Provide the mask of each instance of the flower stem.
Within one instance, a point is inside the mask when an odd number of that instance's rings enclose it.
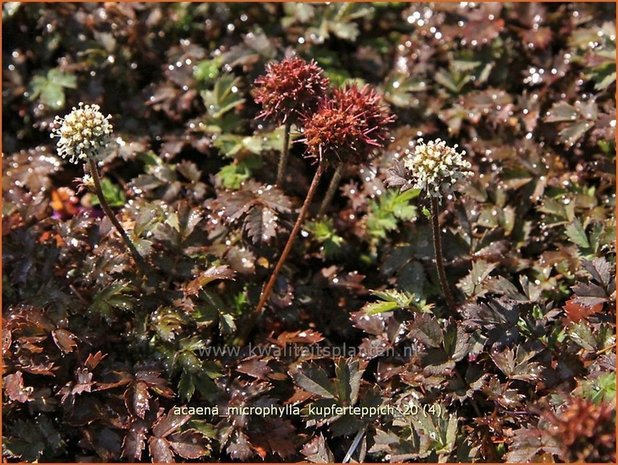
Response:
[[[283,183],[289,155],[289,145],[291,125],[289,119],[285,122],[284,131],[284,136],[283,149],[279,161],[277,170],[276,185],[277,187],[281,187]]]
[[[342,176],[344,168],[344,164],[340,163],[334,172],[324,198],[320,206],[317,217],[323,216],[331,202],[340,183]]]
[[[439,221],[439,206],[437,197],[431,197],[432,232],[435,255],[436,266],[441,287],[448,307],[451,313],[454,313],[455,307],[454,300],[450,290],[445,271],[442,249],[442,245]]]
[[[310,204],[315,194],[318,185],[324,170],[323,162],[320,162],[314,176],[307,194],[296,221],[279,259],[271,275],[269,280],[264,288],[259,302],[254,313],[260,314],[269,297],[275,284],[277,276],[284,264],[292,248],[293,244],[308,210]]]
[[[320,161],[296,221],[279,259],[268,281],[262,291],[260,299],[255,309],[252,313],[249,319],[240,331],[240,335],[236,339],[236,344],[241,346],[244,345],[263,310],[272,292],[276,279],[288,256],[291,251],[294,241],[300,230],[303,221],[316,191],[324,170],[324,163]]]
[[[95,159],[91,157],[89,160],[89,169],[94,182],[95,190],[101,206],[104,212],[120,234],[123,240],[130,251],[137,265],[142,272],[142,273],[146,274],[146,264],[143,258],[139,253],[115,215],[105,198],[102,188],[100,176],[98,172],[97,164]]]

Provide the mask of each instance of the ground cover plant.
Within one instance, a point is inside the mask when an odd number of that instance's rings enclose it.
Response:
[[[3,3],[3,411],[3,456],[6,461],[43,462],[307,461],[312,462],[615,462],[615,4],[380,3],[278,4]]]

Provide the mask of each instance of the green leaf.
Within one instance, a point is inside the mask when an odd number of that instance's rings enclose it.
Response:
[[[369,315],[373,315],[386,312],[395,310],[400,308],[398,304],[395,302],[381,301],[383,302],[377,302],[369,303],[363,306],[362,310],[366,312]]]
[[[132,310],[135,303],[134,297],[129,294],[133,290],[131,286],[128,282],[116,281],[96,294],[89,308],[89,311],[101,315],[106,321],[111,322],[113,315],[115,309],[124,311],[128,311]]]
[[[389,79],[385,84],[384,96],[386,100],[396,106],[404,108],[414,107],[418,104],[418,100],[411,94],[418,92],[422,92],[427,90],[427,86],[425,81],[418,78],[414,78],[404,74],[396,74]]]
[[[270,132],[261,132],[251,136],[243,136],[227,133],[218,135],[213,144],[224,155],[228,157],[232,157],[238,160],[246,161],[248,156],[252,155],[260,155],[265,151],[277,151],[281,152],[283,148],[283,141],[284,127],[282,126]]]
[[[395,190],[388,190],[376,201],[369,201],[369,210],[367,220],[367,229],[371,237],[375,238],[384,239],[389,231],[397,230],[398,221],[409,221],[416,218],[416,206],[410,204],[410,201],[418,196],[420,192],[418,189],[411,189],[404,192],[399,192]]]
[[[239,90],[241,80],[232,74],[227,73],[220,76],[216,81],[213,90],[204,90],[201,94],[209,116],[215,120],[219,119],[227,113],[242,104],[245,100],[240,93]]]
[[[579,322],[581,323],[573,324],[568,330],[568,334],[572,341],[573,341],[581,347],[586,350],[590,352],[595,352],[598,348],[598,344],[589,326],[584,322]]]
[[[194,77],[199,81],[206,82],[211,82],[219,76],[219,72],[221,64],[221,60],[217,58],[209,60],[203,60],[198,62],[193,72]]]
[[[30,100],[36,100],[37,98],[45,105],[56,110],[65,107],[65,88],[76,89],[76,76],[66,73],[57,68],[49,70],[45,76],[41,75],[35,75],[31,82],[31,91]]]
[[[42,456],[53,456],[62,449],[66,449],[65,441],[60,433],[56,428],[55,423],[47,416],[43,414],[39,414],[34,421],[29,420],[27,416],[22,415],[23,418],[18,418],[10,424],[10,437],[3,438],[3,446],[8,456],[21,459],[23,461],[31,463],[39,461]]]
[[[232,162],[232,163],[223,167],[216,175],[216,177],[221,185],[227,189],[239,189],[244,181],[248,179],[251,175],[251,172],[247,164]]]
[[[570,241],[582,248],[586,249],[590,247],[590,243],[587,236],[584,228],[578,219],[575,219],[572,223],[568,224],[565,228],[565,232]]]
[[[194,376],[191,374],[186,372],[182,372],[178,386],[178,392],[182,400],[186,401],[190,401],[194,394],[195,390]]]
[[[363,306],[362,310],[366,312],[369,315],[373,315],[398,309],[405,309],[410,308],[414,299],[413,295],[408,293],[395,290],[386,290],[384,291],[372,291],[372,294],[378,297],[382,301],[378,302],[369,303]]]
[[[204,374],[198,374],[193,376],[193,381],[197,389],[202,397],[207,400],[212,401],[216,400],[220,393],[219,389],[213,380],[209,377]]]
[[[606,89],[616,81],[616,64],[609,61],[597,67],[593,68],[592,72],[590,73],[589,77],[595,81],[595,90],[601,91]]]
[[[557,122],[572,121],[576,120],[578,116],[578,112],[575,107],[565,102],[556,102],[546,114],[545,121],[548,122]]]
[[[593,127],[593,123],[588,121],[580,121],[570,125],[568,125],[559,132],[560,140],[568,147],[574,145],[577,140],[581,138],[587,131]]]
[[[598,107],[594,99],[586,101],[577,101],[574,106],[564,102],[555,103],[545,116],[545,121],[552,123],[559,123],[562,129],[559,132],[559,139],[565,146],[570,147],[576,143],[585,133],[593,127],[598,117]]]
[[[616,402],[616,377],[615,373],[604,373],[591,379],[587,379],[581,382],[573,392],[574,394],[588,399],[596,404],[607,403],[613,406]]]
[[[448,71],[443,68],[437,71],[434,78],[436,82],[455,94],[459,94],[468,82],[472,81],[472,74],[467,74],[467,72],[459,70],[452,66]]]
[[[105,199],[112,208],[119,207],[123,207],[126,203],[126,197],[123,190],[119,186],[115,185],[112,181],[107,178],[103,178],[101,181],[101,188],[103,192]],[[90,202],[94,205],[99,205],[100,201],[96,195],[93,195]]]
[[[333,220],[329,218],[323,218],[306,224],[306,228],[323,247],[324,255],[327,258],[333,257],[341,251],[341,247],[344,243],[343,237],[339,236],[334,228]]]
[[[182,315],[177,312],[174,309],[167,307],[157,309],[152,315],[151,320],[155,331],[160,338],[165,341],[172,341],[182,329],[183,320]]]

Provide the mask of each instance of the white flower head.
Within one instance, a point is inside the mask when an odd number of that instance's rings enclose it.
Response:
[[[50,136],[59,138],[57,143],[58,153],[61,157],[68,159],[72,163],[77,163],[81,160],[86,160],[91,157],[95,157],[108,143],[113,130],[112,124],[110,123],[111,115],[105,116],[101,113],[98,104],[87,105],[80,102],[77,108],[73,107],[71,112],[63,118],[56,116],[54,121],[55,127]]]
[[[406,157],[403,165],[412,173],[414,187],[423,190],[429,197],[439,197],[452,191],[452,187],[455,183],[472,175],[470,162],[464,159],[465,151],[457,152],[457,144],[453,147],[447,145],[445,141],[438,139],[425,143],[423,139],[419,139],[412,154]]]

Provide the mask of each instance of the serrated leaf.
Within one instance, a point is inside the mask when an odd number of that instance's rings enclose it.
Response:
[[[98,292],[95,296],[89,308],[91,312],[97,313],[104,317],[108,322],[112,320],[114,310],[130,311],[133,307],[135,302],[134,298],[128,293],[133,291],[131,286],[128,282],[116,281],[106,288]]]
[[[365,312],[369,315],[373,315],[398,309],[405,309],[410,307],[414,298],[414,296],[410,294],[390,289],[392,290],[378,291],[372,291],[372,294],[376,296],[382,300],[382,302],[376,302],[365,304],[362,309]]]
[[[484,287],[485,281],[492,271],[496,268],[497,264],[495,263],[489,263],[483,260],[473,261],[470,273],[457,284],[467,296],[480,295],[484,294],[489,290]]]
[[[208,113],[215,120],[220,118],[230,111],[242,104],[245,100],[239,92],[240,83],[240,79],[232,74],[226,73],[219,76],[216,81],[212,90],[204,90],[201,94]]]
[[[513,379],[531,382],[535,381],[539,378],[542,368],[540,363],[530,361],[538,354],[533,351],[528,351],[519,345],[515,349],[507,348],[501,352],[494,352],[491,356],[494,362],[507,377]]]
[[[584,267],[596,281],[609,291],[613,291],[610,287],[613,281],[612,274],[614,267],[607,261],[605,257],[596,257],[592,261],[584,259],[582,260],[582,264]]]
[[[435,348],[441,347],[443,342],[443,332],[438,322],[434,316],[427,314],[418,314],[410,324],[410,328],[409,337],[416,339],[428,347]]]
[[[339,402],[345,405],[355,405],[358,399],[358,395],[362,376],[367,363],[358,359],[347,359],[341,358],[335,367],[335,380],[334,384]]]
[[[210,450],[207,446],[207,441],[201,433],[196,430],[189,429],[171,436],[169,440],[169,443],[174,452],[181,457],[185,459],[190,459],[194,460],[209,455]]]
[[[236,272],[226,265],[221,265],[219,266],[213,266],[199,274],[197,278],[194,279],[185,285],[185,293],[189,295],[197,295],[202,288],[213,281],[218,280],[233,280]]]
[[[551,456],[552,454],[561,455],[561,450],[559,446],[558,441],[555,437],[550,435],[546,429],[529,428],[522,428],[514,431],[512,440],[509,446],[509,450],[505,457],[506,462],[524,463],[527,462],[537,462],[541,452],[545,452]]]
[[[147,411],[149,410],[150,393],[148,391],[148,385],[142,381],[138,381],[131,384],[130,388],[125,393],[125,404],[130,413],[144,420]]]
[[[565,228],[565,232],[570,241],[583,248],[589,248],[590,244],[585,230],[579,220],[575,219],[572,223],[568,224]]]
[[[398,304],[395,302],[381,301],[383,302],[375,302],[369,303],[364,305],[362,309],[366,314],[371,315],[375,315],[377,314],[395,310],[400,308]]]
[[[295,383],[303,389],[322,398],[329,399],[336,399],[336,391],[326,372],[319,366],[311,364],[305,364],[295,373],[292,374]]]
[[[177,431],[186,423],[191,419],[191,415],[179,415],[174,413],[174,409],[170,409],[167,414],[160,417],[155,423],[152,428],[152,433],[159,438],[164,438]]]

